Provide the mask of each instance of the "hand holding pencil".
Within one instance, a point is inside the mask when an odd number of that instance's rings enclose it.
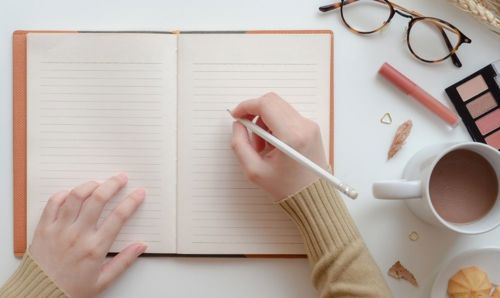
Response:
[[[233,131],[232,146],[248,178],[268,192],[277,200],[283,199],[287,196],[297,192],[315,181],[320,177],[328,180],[337,188],[352,198],[356,197],[357,193],[351,188],[341,182],[326,171],[328,165],[323,147],[319,126],[314,122],[301,116],[295,109],[277,95],[273,93],[269,93],[259,98],[248,100],[241,103],[232,111],[232,117],[243,120],[233,123]],[[257,117],[256,125],[246,120],[252,120]],[[249,135],[247,128],[254,132]],[[267,135],[266,130],[273,133]],[[291,162],[290,158],[296,160]]]

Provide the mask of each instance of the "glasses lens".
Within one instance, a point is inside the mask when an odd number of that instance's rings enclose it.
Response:
[[[414,23],[409,33],[409,45],[415,55],[422,59],[429,61],[435,61],[440,60],[446,57],[457,47],[459,40],[459,34],[455,29],[446,24],[433,19],[421,19]]]
[[[376,30],[382,27],[389,18],[391,13],[391,9],[387,3],[381,0],[361,0],[353,1],[345,0],[342,9],[342,14],[345,21],[351,28],[361,33],[368,33]]]

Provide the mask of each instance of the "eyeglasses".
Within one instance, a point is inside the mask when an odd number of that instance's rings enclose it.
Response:
[[[343,22],[351,32],[362,34],[371,34],[381,30],[387,26],[396,13],[406,18],[410,18],[406,34],[406,39],[407,45],[412,55],[419,60],[428,63],[437,63],[451,57],[453,64],[458,67],[463,66],[456,54],[459,47],[464,43],[471,43],[471,39],[466,36],[453,25],[443,20],[432,17],[425,17],[418,13],[407,9],[395,3],[385,0],[343,0],[339,3],[336,3],[320,7],[319,10],[323,12],[335,10],[340,8],[340,12]]]

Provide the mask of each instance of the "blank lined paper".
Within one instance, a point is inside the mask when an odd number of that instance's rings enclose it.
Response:
[[[209,34],[51,33],[33,33],[28,35],[28,204],[28,241],[31,239],[42,210],[50,196],[59,190],[70,189],[89,180],[101,181],[120,172],[129,173],[128,187],[107,205],[98,224],[136,187],[145,187],[147,195],[145,202],[122,230],[110,251],[117,252],[132,242],[143,241],[148,243],[150,253],[215,254],[302,254],[305,250],[298,230],[284,212],[274,205],[265,193],[247,181],[230,147],[232,120],[226,111],[244,100],[258,97],[267,92],[277,92],[304,115],[318,122],[323,132],[325,151],[330,141],[330,96],[331,36],[326,34]]]
[[[179,253],[220,254],[297,254],[305,253],[299,232],[283,211],[273,204],[266,194],[246,180],[230,147],[232,120],[225,109],[234,108],[240,101],[258,97],[267,92],[276,92],[288,101],[304,115],[317,121],[322,129],[325,147],[329,144],[330,88],[330,35],[222,34],[187,34],[179,36],[178,135],[178,215],[177,240]]]
[[[102,181],[120,172],[126,172],[129,176],[129,186],[106,206],[103,217],[107,216],[125,195],[137,187],[144,187],[147,193],[145,202],[122,230],[111,250],[118,251],[132,242],[143,241],[149,244],[147,252],[172,253],[176,250],[176,105],[177,42],[175,36],[166,34],[86,34],[30,34],[28,38],[28,237],[30,242],[41,212],[50,195],[60,190],[69,189],[88,180]]]

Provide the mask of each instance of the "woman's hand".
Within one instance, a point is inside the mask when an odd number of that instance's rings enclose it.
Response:
[[[49,200],[43,212],[39,223],[36,229],[29,253],[51,279],[66,293],[72,297],[94,297],[105,289],[136,260],[138,256],[144,252],[147,247],[141,243],[131,244],[112,259],[106,261],[105,257],[122,227],[127,220],[141,204],[145,197],[145,189],[138,189],[133,192],[115,208],[109,216],[98,227],[97,223],[105,205],[127,184],[127,175],[119,174],[100,184],[96,182],[88,182],[81,185],[68,192],[61,192],[53,195]]]
[[[318,176],[267,143],[256,135],[249,136],[247,129],[241,124],[236,121],[233,125],[232,147],[237,156],[244,171],[250,180],[268,192],[277,200],[281,199],[296,192],[317,180]],[[257,117],[257,124],[269,131],[275,136],[295,149],[312,161],[326,169],[328,165],[323,146],[319,126],[314,122],[301,116],[294,108],[276,94],[269,93],[259,98],[248,100],[241,103],[232,111],[232,115],[237,118],[244,118],[252,120]]]

